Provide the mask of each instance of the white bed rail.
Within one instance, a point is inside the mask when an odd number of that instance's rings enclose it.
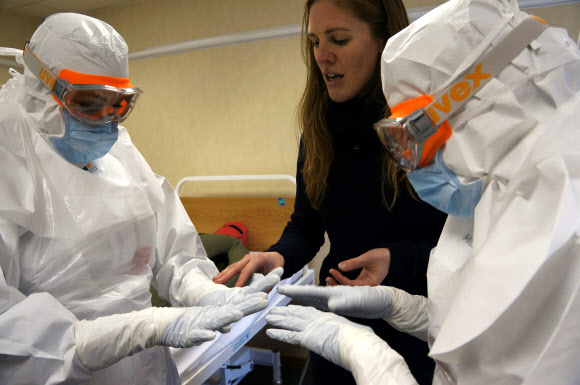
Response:
[[[238,175],[204,176],[193,176],[185,177],[180,180],[176,186],[176,190],[178,195],[180,194],[180,190],[183,185],[187,182],[200,181],[235,181],[278,180],[286,180],[290,181],[296,186],[296,178],[292,176],[283,174],[272,174],[270,175]]]

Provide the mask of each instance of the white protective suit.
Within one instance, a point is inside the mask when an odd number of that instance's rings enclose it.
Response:
[[[568,385],[580,384],[580,207],[580,51],[563,29],[547,28],[447,120],[454,131],[440,152],[446,165],[463,184],[482,183],[482,194],[472,217],[449,217],[436,248],[432,252],[428,269],[428,302],[390,288],[278,288],[282,292],[309,304],[346,314],[354,309],[363,317],[378,317],[372,310],[378,300],[382,300],[386,309],[378,314],[399,330],[417,332],[422,326],[430,345],[430,355],[437,363],[433,384],[487,385],[491,384]],[[529,15],[519,10],[515,0],[451,0],[416,21],[388,41],[381,60],[383,89],[390,107],[427,94],[437,99],[475,63]],[[308,347],[352,371],[359,385],[410,385],[416,383],[399,356],[388,345],[362,326],[354,326],[333,315],[323,316],[311,307],[297,310],[272,310],[267,322],[288,330],[269,330],[268,334],[274,338]],[[327,320],[333,327],[316,329],[320,320]],[[428,313],[428,322],[420,315]]]
[[[86,171],[64,160],[47,139],[64,134],[59,104],[26,67],[23,75],[11,70],[13,78],[0,89],[0,269],[0,383],[15,384],[94,383],[103,384],[179,384],[178,373],[167,346],[156,346],[125,358],[107,368],[92,372],[79,364],[75,351],[75,332],[80,320],[95,320],[107,316],[151,308],[150,286],[152,282],[161,297],[169,299],[174,306],[194,306],[206,294],[226,287],[212,283],[211,278],[219,272],[206,254],[196,231],[173,188],[163,177],[155,175],[131,141],[126,129],[119,126],[119,138],[108,154],[92,163],[93,169]],[[87,20],[81,23],[71,13],[50,16],[37,30],[30,41],[31,50],[57,73],[64,67],[97,75],[128,77],[127,46],[121,37],[108,25]],[[125,335],[117,338],[129,341],[140,336]],[[88,333],[104,331],[84,329]]]
[[[448,120],[454,132],[442,150],[444,161],[462,183],[483,182],[483,192],[472,219],[449,217],[439,241],[430,258],[428,273],[430,355],[438,362],[435,384],[580,384],[580,327],[580,232],[580,51],[563,29],[548,28]],[[389,40],[382,57],[383,89],[390,107],[426,93],[435,97],[468,64],[473,63],[529,15],[520,11],[515,0],[453,0],[437,8]]]

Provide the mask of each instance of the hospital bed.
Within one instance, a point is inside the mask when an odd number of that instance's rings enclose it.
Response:
[[[274,288],[268,295],[270,306],[258,313],[246,317],[234,324],[231,331],[225,334],[218,333],[215,340],[189,349],[171,349],[183,385],[198,385],[221,384],[236,385],[252,370],[254,365],[266,365],[272,367],[272,384],[281,383],[280,352],[271,350],[244,346],[266,325],[265,318],[272,306],[284,306],[290,302],[290,298],[282,296]],[[238,197],[179,197],[199,233],[213,233],[226,222],[237,221],[244,223],[248,229],[248,249],[252,252],[262,251],[277,241],[290,217],[294,204],[294,198]],[[183,185],[190,182],[227,181],[256,181],[260,180],[279,181],[289,181],[295,184],[294,177],[286,175],[228,175],[224,176],[196,176],[183,178],[175,187],[179,195]],[[291,277],[284,280],[279,284],[309,285],[315,282],[315,270],[306,266]]]

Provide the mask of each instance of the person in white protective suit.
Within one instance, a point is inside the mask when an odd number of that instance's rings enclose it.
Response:
[[[450,214],[438,243],[431,256],[428,272],[428,300],[391,287],[279,287],[280,292],[319,308],[295,306],[271,310],[267,322],[282,329],[267,330],[271,338],[308,347],[353,372],[358,384],[416,384],[401,357],[367,328],[350,322],[335,313],[366,318],[382,318],[398,329],[430,342],[430,355],[437,363],[433,384],[580,384],[580,290],[580,51],[564,30],[549,27],[518,9],[516,0],[451,0],[432,11],[389,40],[382,56],[383,88],[393,116],[374,125],[393,159],[402,167],[421,198]]]
[[[219,271],[207,257],[197,233],[174,190],[164,178],[154,174],[131,141],[126,129],[119,125],[128,116],[140,92],[128,80],[128,48],[122,37],[108,24],[84,15],[65,13],[50,16],[37,29],[24,50],[0,49],[0,53],[15,55],[25,65],[23,74],[10,70],[13,76],[0,90],[0,294],[0,384],[179,384],[180,380],[168,347],[189,347],[214,339],[217,331],[227,332],[232,323],[267,306],[266,291],[279,282],[280,270],[255,280],[251,286],[231,289],[210,280]],[[162,297],[171,301],[172,308],[151,308],[151,282]]]

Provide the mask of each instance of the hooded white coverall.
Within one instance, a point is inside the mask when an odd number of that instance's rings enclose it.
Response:
[[[448,120],[454,132],[442,150],[445,163],[464,184],[483,181],[483,192],[473,217],[449,217],[439,241],[430,258],[428,277],[430,354],[438,363],[435,384],[580,384],[580,295],[580,51],[563,29],[548,28]],[[473,63],[528,15],[518,9],[516,1],[454,0],[440,6],[388,41],[382,57],[383,90],[391,106],[424,94],[436,96],[466,65]]]
[[[85,370],[75,359],[74,323],[151,307],[150,285],[152,281],[161,296],[170,300],[174,306],[183,305],[179,289],[186,274],[193,275],[205,285],[214,285],[210,278],[219,272],[213,262],[208,259],[196,231],[173,188],[164,178],[154,174],[132,142],[125,128],[119,126],[119,138],[108,154],[92,163],[94,169],[90,173],[64,160],[47,139],[64,133],[60,107],[36,77],[26,68],[23,76],[12,69],[13,78],[0,89],[0,336],[0,384],[98,383],[103,384],[179,384],[178,373],[167,347],[157,346],[128,357],[105,369],[93,372]],[[83,62],[87,73],[128,77],[127,46],[120,36],[106,24],[80,23],[73,33],[61,34],[68,23],[79,22],[65,13],[46,19],[30,41],[31,49],[56,71]]]
[[[434,384],[580,384],[580,292],[580,51],[563,29],[548,28],[449,119],[453,134],[442,149],[444,162],[463,184],[483,181],[483,191],[473,217],[449,217],[439,241],[430,258],[428,274],[430,356],[437,361]],[[463,69],[475,62],[528,15],[520,11],[515,0],[452,0],[435,9],[389,40],[382,56],[383,89],[390,107],[425,94],[437,97]]]
[[[430,345],[430,355],[437,363],[433,384],[504,385],[578,385],[580,379],[580,51],[563,29],[547,28],[447,120],[454,132],[441,150],[444,162],[463,184],[482,182],[482,194],[472,217],[449,217],[436,247],[431,254],[428,270],[428,301],[413,299],[400,293],[388,305],[398,318],[399,330],[415,331],[422,326]],[[436,99],[470,67],[529,15],[519,11],[516,0],[451,0],[430,12],[387,41],[381,60],[383,89],[390,107],[428,94]],[[314,348],[352,371],[359,385],[416,384],[401,357],[371,332],[349,324],[332,314],[304,308],[285,312],[276,308],[268,322],[291,331],[268,331],[272,337]],[[293,298],[331,298],[334,289],[314,288]],[[358,299],[353,295],[353,308],[361,307],[368,296]],[[337,298],[347,292],[346,288],[336,289]],[[393,289],[376,287],[379,294]],[[469,77],[464,79],[469,87],[474,85]],[[309,321],[303,328],[299,322],[304,319]]]

